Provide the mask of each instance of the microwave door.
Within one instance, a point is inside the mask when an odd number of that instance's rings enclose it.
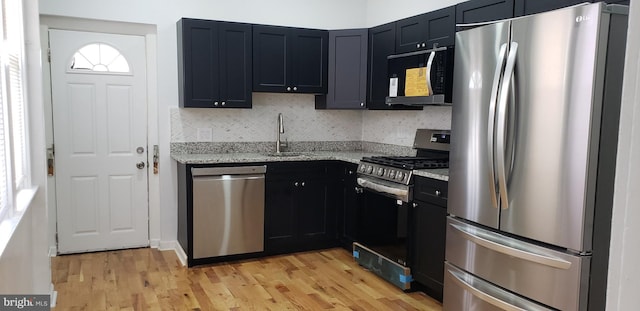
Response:
[[[489,227],[498,228],[499,220],[499,211],[497,201],[497,185],[495,169],[495,144],[494,140],[496,99],[507,47],[510,22],[503,22],[458,32],[456,36],[454,77],[453,90],[452,125],[451,139],[449,192],[454,193],[448,197],[448,213]]]

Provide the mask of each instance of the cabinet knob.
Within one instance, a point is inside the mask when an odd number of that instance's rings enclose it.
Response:
[[[360,106],[363,107],[366,105],[364,103],[360,103]]]
[[[223,101],[221,104],[223,106],[225,106],[226,102]]]
[[[299,186],[299,182],[294,182],[294,186],[298,187]]]
[[[437,190],[436,189],[435,194],[436,196],[440,196],[441,195],[441,191]]]
[[[413,203],[412,205],[414,208],[418,207],[418,204],[417,203]]]
[[[360,187],[355,187],[355,192],[356,194],[360,194],[364,192],[364,189]]]
[[[287,91],[291,91],[291,87],[287,87]]]
[[[417,45],[417,48],[421,48],[419,47],[421,46],[419,42]]]
[[[297,87],[294,86],[293,89],[295,91],[297,91]]]
[[[348,172],[349,175],[353,175],[354,173],[354,171],[350,170]]]
[[[305,182],[301,182],[301,186],[304,187],[305,186]]]
[[[218,106],[219,103],[216,101],[214,102],[214,106]]]

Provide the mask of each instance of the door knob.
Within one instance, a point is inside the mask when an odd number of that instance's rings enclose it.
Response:
[[[136,167],[139,169],[141,169],[145,168],[145,164],[144,161],[139,161],[141,162],[136,163]]]

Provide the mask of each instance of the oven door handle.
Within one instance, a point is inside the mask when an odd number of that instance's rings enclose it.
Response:
[[[360,177],[357,178],[357,183],[364,188],[373,190],[377,192],[390,194],[396,197],[402,198],[404,201],[408,201],[409,193],[409,189],[400,189],[396,187],[389,186]]]

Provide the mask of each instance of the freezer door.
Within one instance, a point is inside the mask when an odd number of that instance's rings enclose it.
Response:
[[[444,293],[443,310],[448,311],[457,311],[461,310],[470,311],[498,311],[507,310],[514,311],[518,310],[539,311],[554,310],[509,292],[446,263],[445,266],[445,284]]]
[[[459,32],[456,35],[451,142],[450,149],[449,190],[448,213],[491,227],[498,228],[499,212],[497,205],[496,177],[494,172],[493,135],[496,101],[501,75],[505,62],[509,26],[509,22],[503,22]]]
[[[585,310],[588,292],[590,256],[575,256],[508,237],[449,217],[447,223],[446,262],[463,270],[514,293],[545,305],[562,310]],[[447,296],[446,289],[451,286],[450,282],[445,276],[445,303],[447,303]]]
[[[603,78],[594,78],[598,75],[603,76],[598,66],[604,63],[604,50],[599,39],[602,31],[606,39],[606,31],[601,30],[601,19],[607,17],[601,13],[601,4],[579,6],[512,20],[512,40],[518,47],[515,62],[513,91],[509,98],[507,115],[512,115],[509,119],[514,126],[497,122],[496,129],[506,125],[507,142],[503,147],[506,171],[508,204],[502,204],[500,230],[576,251],[589,251],[591,247],[591,226],[593,219],[593,203],[595,188],[595,171],[597,160],[598,141]]]

